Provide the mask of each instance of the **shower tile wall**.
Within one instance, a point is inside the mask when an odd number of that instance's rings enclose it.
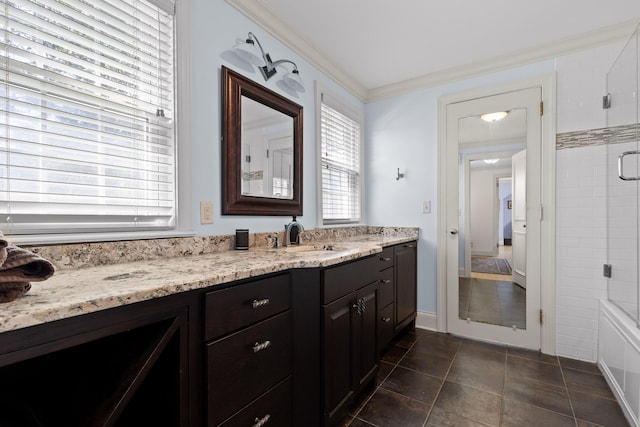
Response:
[[[559,355],[591,361],[597,360],[597,334],[599,299],[606,298],[606,280],[602,276],[602,265],[606,260],[606,227],[607,223],[606,194],[606,145],[557,150],[556,215],[556,262],[557,311],[556,350]]]
[[[557,84],[557,127],[558,137],[556,193],[556,350],[559,355],[596,362],[598,345],[598,300],[606,297],[606,282],[602,275],[601,266],[606,260],[606,147],[603,140],[592,133],[580,132],[606,128],[606,113],[601,109],[602,97],[606,92],[606,74],[624,45],[623,41],[556,58]]]

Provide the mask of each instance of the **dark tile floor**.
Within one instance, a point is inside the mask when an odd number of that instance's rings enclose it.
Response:
[[[474,321],[518,328],[522,329],[526,328],[526,290],[513,282],[484,279],[459,277],[459,317],[464,319],[468,318]]]
[[[525,426],[618,427],[629,425],[602,375],[595,364],[545,355],[532,351],[488,344],[423,330],[416,329],[405,332],[384,353],[376,382],[358,398],[341,425],[354,427],[389,426],[469,427],[488,426],[521,427]]]

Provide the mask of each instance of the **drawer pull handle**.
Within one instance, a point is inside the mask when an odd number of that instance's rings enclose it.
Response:
[[[386,262],[391,261],[391,258],[389,257],[382,257],[381,256],[380,261],[382,261]]]
[[[381,283],[386,284],[390,283],[392,281],[389,279],[383,279],[382,278]]]
[[[381,320],[386,323],[390,322],[391,320],[391,318],[389,317],[382,317]]]
[[[270,418],[270,414],[266,414],[264,417],[260,418],[256,417],[254,421],[254,423],[252,427],[261,427],[263,426],[268,422]]]
[[[270,348],[271,342],[268,340],[261,343],[256,342],[252,348],[254,353],[267,349],[269,346]]]
[[[359,298],[352,306],[352,308],[355,308],[358,315],[361,315],[366,312],[366,303],[364,299],[365,298]]]
[[[252,302],[252,308],[257,308],[265,306],[269,304],[270,300],[267,298],[263,299],[259,299],[261,300],[254,299]]]

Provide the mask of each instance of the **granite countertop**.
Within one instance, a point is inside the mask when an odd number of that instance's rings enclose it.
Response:
[[[60,270],[51,278],[46,281],[32,284],[32,289],[24,296],[14,301],[0,305],[0,333],[169,295],[191,290],[199,289],[294,268],[326,267],[381,252],[383,247],[417,240],[417,230],[415,234],[366,234],[342,238],[336,242],[331,242],[333,250],[324,249],[330,243],[317,241],[292,248],[253,248],[247,251],[230,250],[206,254],[164,258],[75,269]]]

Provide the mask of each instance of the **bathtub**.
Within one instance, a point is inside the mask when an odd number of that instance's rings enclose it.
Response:
[[[599,325],[598,365],[621,406],[628,420],[632,426],[640,427],[639,423],[640,413],[640,330],[629,316],[608,300],[600,300]]]

